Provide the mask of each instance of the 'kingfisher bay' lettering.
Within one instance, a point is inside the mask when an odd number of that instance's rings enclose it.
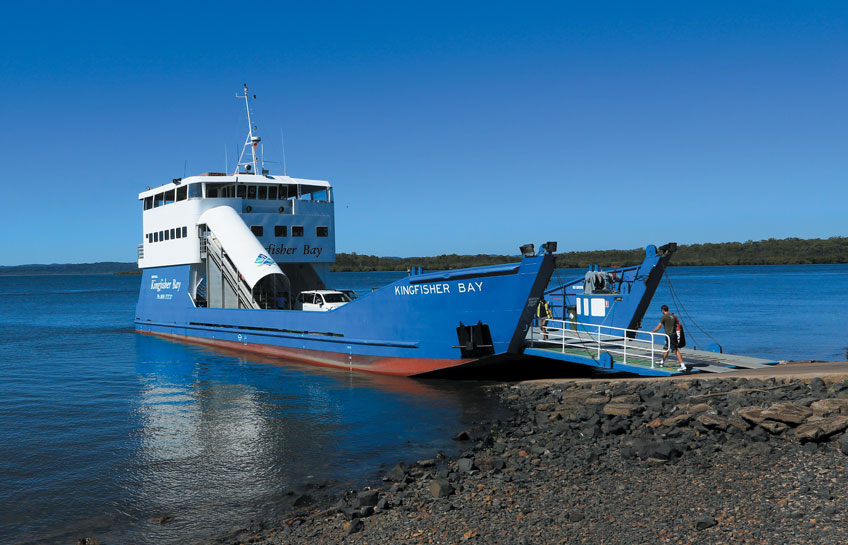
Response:
[[[312,255],[319,258],[322,251],[322,248],[318,247],[312,247],[308,244],[304,244],[303,255]]]
[[[278,246],[272,242],[265,248],[270,255],[292,255],[296,252],[296,248],[288,248],[284,245]]]
[[[419,284],[395,286],[394,290],[396,295],[417,295],[450,294],[451,285],[447,283],[438,283],[436,284]],[[483,291],[483,281],[476,282],[458,282],[456,285],[458,293],[474,293]]]
[[[460,282],[458,284],[459,293],[468,293],[482,291],[483,287],[483,282],[482,281],[478,282],[470,282],[466,283]]]
[[[151,275],[151,284],[150,289],[158,292],[164,289],[169,290],[180,290],[181,282],[175,279],[171,280],[164,279],[160,279],[157,275]]]

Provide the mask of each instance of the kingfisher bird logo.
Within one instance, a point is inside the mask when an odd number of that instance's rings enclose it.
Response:
[[[264,254],[260,253],[255,260],[255,263],[259,265],[270,265],[274,263],[274,260],[272,259],[268,256]]]

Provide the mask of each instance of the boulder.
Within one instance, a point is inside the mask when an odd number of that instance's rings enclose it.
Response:
[[[765,418],[782,422],[793,425],[803,424],[807,418],[813,414],[812,410],[806,407],[792,403],[786,402],[772,404],[769,408],[762,412],[762,416]]]
[[[842,398],[829,398],[827,399],[817,400],[810,405],[810,409],[817,415],[825,415],[842,411],[848,408],[848,399]]]
[[[357,496],[361,507],[372,507],[376,506],[379,498],[379,492],[376,490],[368,490],[357,493]]]
[[[461,458],[457,460],[457,470],[464,473],[470,472],[473,468],[473,460],[469,458]]]
[[[695,419],[705,427],[709,429],[718,429],[724,431],[728,429],[729,423],[724,419],[714,415],[708,414],[701,414]]]
[[[482,471],[500,470],[505,467],[505,463],[502,458],[481,454],[474,458],[473,465],[480,469]]]
[[[814,423],[806,423],[798,426],[793,432],[794,437],[802,442],[817,441],[823,436],[822,430],[817,423],[813,422]]]
[[[760,426],[771,434],[774,435],[778,435],[786,431],[789,427],[786,423],[769,420],[765,420],[759,423],[759,427]]]
[[[680,414],[670,417],[666,418],[662,420],[662,425],[665,426],[674,427],[686,425],[692,416],[689,414]]]
[[[361,519],[357,518],[343,524],[343,528],[347,535],[356,533],[364,529],[364,524]]]
[[[848,455],[848,433],[846,433],[842,435],[840,442],[840,450],[843,454]]]
[[[712,517],[706,516],[702,516],[695,520],[695,528],[699,531],[704,530],[717,525],[717,521]]]
[[[293,505],[295,507],[303,507],[309,505],[313,503],[312,497],[306,494],[301,494],[294,500]]]
[[[641,411],[641,406],[636,404],[628,403],[609,403],[604,406],[603,411],[604,414],[614,416],[621,416],[630,417],[635,413]]]
[[[406,477],[406,468],[403,463],[399,463],[388,472],[384,478],[384,480],[394,482],[403,482]]]
[[[682,450],[676,442],[669,440],[650,441],[642,440],[636,440],[633,445],[637,455],[644,460],[653,459],[664,460],[671,460],[678,457],[682,454]]]
[[[442,498],[453,494],[454,490],[449,481],[445,479],[437,478],[432,481],[429,486],[429,491],[432,498]]]
[[[713,408],[709,404],[705,403],[700,403],[695,405],[690,406],[688,412],[691,414],[696,414],[709,411]]]
[[[836,416],[827,418],[817,422],[818,425],[822,430],[824,436],[830,436],[845,431],[848,427],[848,416]]]
[[[759,407],[751,406],[748,407],[742,407],[736,410],[736,414],[746,421],[754,424],[758,424],[766,419],[763,415],[764,409]]]

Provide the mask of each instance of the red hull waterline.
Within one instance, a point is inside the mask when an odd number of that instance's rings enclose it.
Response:
[[[165,333],[136,330],[137,333],[166,338],[189,343],[220,347],[231,350],[267,355],[319,366],[353,370],[395,376],[413,376],[456,367],[476,361],[476,359],[433,359],[388,357],[353,355],[313,350],[220,340]]]

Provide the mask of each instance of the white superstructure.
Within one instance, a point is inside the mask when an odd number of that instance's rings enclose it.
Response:
[[[138,266],[143,269],[189,265],[191,269],[191,295],[196,304],[227,308],[237,308],[291,304],[292,295],[304,290],[324,288],[330,263],[335,261],[334,210],[332,188],[329,182],[269,174],[256,152],[260,141],[251,113],[246,85],[243,96],[248,118],[248,136],[233,174],[211,172],[180,179],[140,192],[139,197],[143,210],[143,240],[138,249]]]

